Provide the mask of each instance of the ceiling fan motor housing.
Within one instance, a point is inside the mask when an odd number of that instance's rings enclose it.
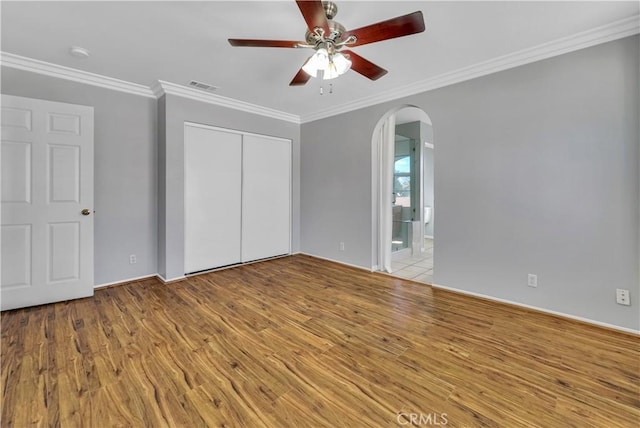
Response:
[[[313,31],[308,30],[305,35],[306,43],[312,46],[318,47],[321,45],[327,45],[332,48],[339,49],[341,48],[342,36],[346,31],[345,27],[338,22],[332,19],[337,15],[338,9],[337,5],[333,2],[329,1],[322,1],[322,5],[324,9],[327,19],[327,23],[331,34],[322,34],[322,32],[318,32],[317,28]]]
[[[335,45],[342,42],[342,36],[346,31],[345,27],[337,21],[332,20],[328,20],[328,25],[330,30],[330,34],[326,35],[322,35],[316,32],[307,31],[305,35],[305,39],[307,43],[312,46],[316,46],[320,43],[326,42],[330,42]]]

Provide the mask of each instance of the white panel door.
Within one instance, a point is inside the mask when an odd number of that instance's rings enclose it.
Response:
[[[89,296],[93,295],[93,108],[33,99],[2,95],[1,124],[1,229],[0,233],[2,264],[0,285],[1,309],[5,310]]]
[[[242,138],[240,134],[227,132],[185,124],[185,273],[191,273],[218,267],[239,263],[241,259],[241,172]]]
[[[253,135],[244,135],[243,140],[243,179],[242,202],[242,261],[245,262],[290,253],[291,196],[291,141]]]

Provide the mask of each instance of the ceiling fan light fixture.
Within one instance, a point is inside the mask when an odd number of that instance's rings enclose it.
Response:
[[[317,73],[318,71],[327,69],[329,66],[329,57],[327,49],[323,48],[319,48],[316,52],[307,62],[302,68],[306,73],[313,77],[317,77]]]
[[[338,52],[333,55],[333,62],[339,75],[346,73],[351,67],[352,63],[346,56]]]
[[[333,62],[330,62],[328,67],[323,71],[323,80],[328,80],[333,79],[339,76],[341,74],[339,74],[335,65]]]
[[[351,61],[342,54],[337,52],[330,57],[329,63],[327,67],[323,73],[323,80],[328,80],[333,79],[345,73],[350,69],[351,65]]]
[[[315,60],[314,62],[315,55],[314,55],[303,65],[302,70],[306,73],[312,77],[317,77],[317,69],[315,66]]]
[[[313,77],[317,78],[320,70],[324,80],[336,78],[351,69],[371,80],[376,80],[385,75],[388,71],[349,50],[342,54],[338,51],[346,46],[350,48],[419,33],[425,30],[424,18],[422,12],[418,11],[347,31],[343,25],[334,20],[337,10],[335,3],[327,0],[295,0],[307,25],[304,41],[248,39],[227,39],[232,46],[286,48],[309,48],[314,50],[313,54],[309,57],[291,81],[288,86],[303,86]]]

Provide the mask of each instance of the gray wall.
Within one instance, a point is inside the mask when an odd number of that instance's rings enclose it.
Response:
[[[287,122],[169,95],[158,100],[3,67],[2,72],[2,93],[69,103],[94,106],[95,119],[95,284],[99,285],[157,273],[168,279],[183,276],[184,243],[183,230],[183,121],[191,121],[227,128],[293,139],[293,199],[292,252],[298,252],[300,245],[300,170],[299,166],[300,150],[299,125]],[[128,264],[131,253],[137,255],[137,264]]]
[[[95,134],[95,157],[94,161],[95,187],[95,285],[104,284],[157,273],[156,253],[156,100],[152,99],[5,67],[2,67],[2,93],[19,96],[90,106],[94,106]],[[128,264],[131,253],[137,255],[137,264]]]
[[[434,251],[434,283],[633,329],[640,329],[639,232],[639,140],[638,119],[639,37],[634,36],[421,94],[308,123],[302,125],[301,189],[302,251],[368,268],[376,263],[372,260],[371,180],[372,132],[379,119],[388,111],[404,104],[422,108],[432,119],[435,137],[435,191],[438,207],[438,233]],[[615,304],[615,288],[631,289],[631,307]],[[526,287],[527,273],[538,274],[538,288]],[[338,251],[339,241],[345,241],[345,252]]]
[[[160,272],[166,279],[182,275],[183,252],[183,124],[185,120],[293,139],[293,249],[364,267],[372,267],[371,150],[373,129],[385,112],[402,105],[415,105],[426,111],[434,123],[438,235],[435,250],[435,283],[630,328],[640,329],[639,233],[640,152],[638,138],[638,35],[459,84],[302,125],[285,122],[171,96],[156,100],[2,67],[2,93],[93,106],[95,110],[95,229],[96,285]],[[614,288],[630,288],[632,305],[625,308],[614,303]],[[526,273],[539,274],[539,288],[526,288]],[[128,254],[137,254],[138,264],[129,265]],[[340,241],[345,242],[345,251],[338,251]],[[160,129],[156,146],[156,120]]]
[[[372,267],[371,252],[372,229],[371,222],[371,135],[378,119],[387,110],[374,108],[355,111],[308,123],[301,124],[301,139],[302,143],[300,164],[301,196],[301,252],[368,268]],[[344,251],[340,251],[339,242],[344,242]]]
[[[159,145],[163,148],[159,158],[161,163],[158,187],[161,214],[159,216],[159,249],[158,270],[167,280],[183,276],[184,272],[184,122],[186,121],[260,134],[292,139],[292,253],[300,250],[300,126],[297,124],[196,101],[172,95],[165,95],[161,109],[165,110],[165,122],[159,121],[160,125],[164,128],[160,135]]]

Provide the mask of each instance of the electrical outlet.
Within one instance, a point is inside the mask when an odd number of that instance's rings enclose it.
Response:
[[[341,251],[345,251],[345,244],[344,242],[340,242],[339,245],[339,250]]]
[[[616,303],[622,305],[630,305],[630,294],[629,290],[623,289],[616,289]]]
[[[137,259],[135,254],[132,255],[131,254],[129,260],[130,264],[135,264],[137,263]]]
[[[527,285],[530,287],[537,287],[537,275],[533,274],[528,274],[528,276]]]

